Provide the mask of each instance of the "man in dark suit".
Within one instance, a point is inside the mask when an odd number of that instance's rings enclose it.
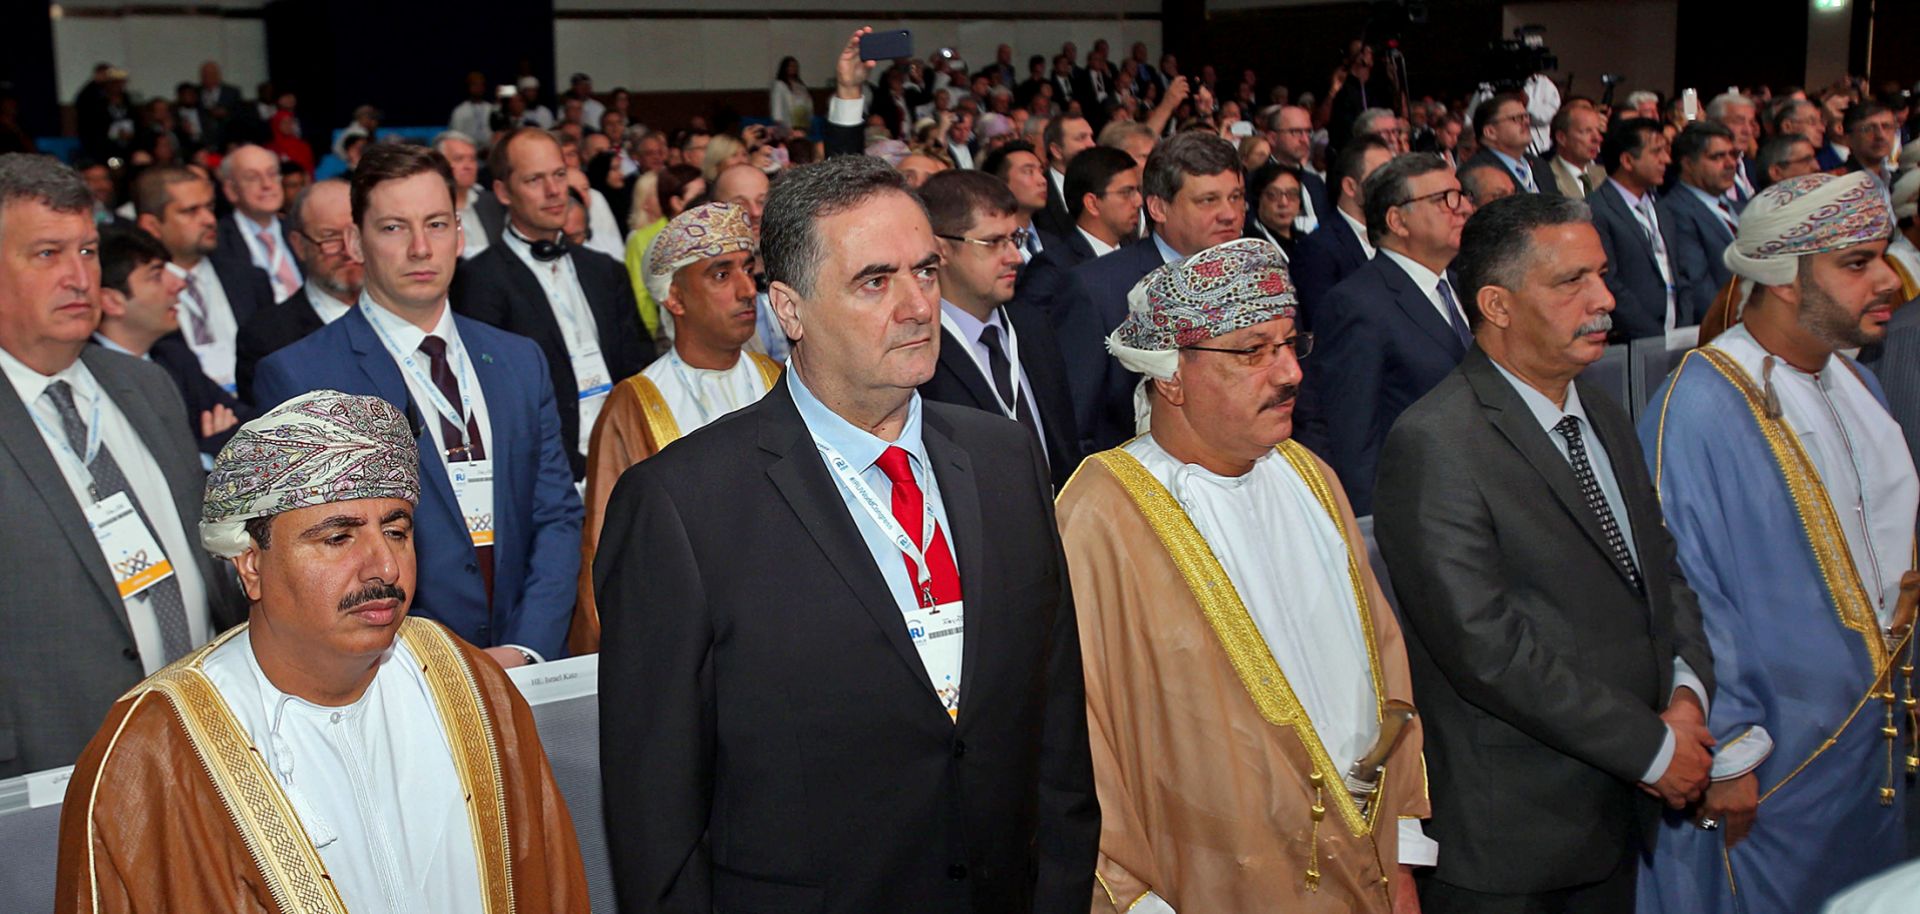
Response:
[[[471,259],[498,242],[505,229],[505,207],[479,182],[480,156],[478,141],[460,131],[448,130],[437,135],[431,145],[447,158],[455,176],[456,200],[460,202],[461,228],[467,239],[462,258]]]
[[[1358,516],[1373,512],[1373,485],[1379,450],[1396,418],[1458,365],[1472,338],[1448,267],[1459,250],[1461,232],[1468,215],[1456,176],[1436,154],[1422,153],[1399,156],[1374,172],[1364,184],[1366,221],[1378,254],[1328,293],[1314,339],[1314,357],[1305,360],[1296,438],[1336,470]]]
[[[302,278],[286,238],[280,213],[285,203],[285,191],[280,179],[280,162],[277,155],[261,146],[245,145],[231,151],[220,161],[219,176],[222,192],[233,210],[219,220],[217,245],[224,256],[248,261],[266,273],[272,285],[272,301],[279,301],[291,296],[301,286]]]
[[[301,291],[272,308],[262,309],[241,326],[236,347],[236,373],[240,400],[253,402],[252,378],[259,361],[344,316],[358,302],[363,284],[363,266],[350,257],[346,237],[352,222],[348,181],[337,178],[315,182],[298,195],[286,218],[286,231],[307,279]]]
[[[1143,172],[1143,195],[1154,230],[1149,238],[1071,269],[1049,306],[1065,362],[1082,450],[1089,455],[1115,446],[1136,435],[1134,392],[1141,376],[1120,366],[1105,348],[1105,339],[1126,318],[1128,293],[1142,277],[1162,265],[1239,237],[1245,225],[1244,173],[1234,145],[1214,134],[1189,131],[1161,143],[1150,156]]]
[[[200,361],[203,373],[229,392],[237,392],[237,339],[240,328],[256,314],[272,308],[274,300],[267,275],[243,257],[230,257],[218,251],[213,184],[189,169],[174,166],[157,166],[142,172],[132,187],[138,227],[165,244],[171,260],[169,268],[187,283],[180,301],[181,336]]]
[[[980,171],[949,171],[931,177],[918,191],[944,259],[940,276],[941,346],[935,373],[919,390],[924,398],[996,412],[1025,426],[1041,442],[1055,488],[1064,484],[1081,459],[1064,369],[1048,315],[1035,307],[1012,301],[1021,265],[1016,239],[1016,202],[1004,183]],[[1131,166],[1131,157],[1116,150],[1097,150],[1116,154]]]
[[[1075,230],[1063,238],[1055,239],[1020,272],[1016,295],[1023,304],[1048,312],[1067,272],[1085,262],[1115,251],[1135,238],[1142,208],[1141,185],[1142,169],[1130,153],[1115,148],[1097,147],[1082,152],[1068,170],[1065,186]]]
[[[1665,330],[1682,324],[1677,305],[1677,291],[1670,240],[1677,230],[1670,215],[1655,206],[1656,191],[1670,159],[1669,143],[1656,120],[1630,117],[1611,126],[1603,143],[1602,163],[1609,169],[1609,180],[1587,197],[1592,219],[1610,263],[1605,281],[1615,300],[1612,339],[1620,341],[1664,335]]]
[[[354,220],[349,243],[365,265],[365,300],[337,321],[261,361],[255,377],[256,393],[264,409],[316,388],[378,396],[400,408],[419,424],[422,493],[415,519],[415,548],[422,586],[412,610],[442,624],[507,667],[561,656],[577,590],[583,508],[568,469],[559,417],[540,348],[526,339],[452,313],[446,296],[463,238],[455,222],[451,172],[443,156],[425,147],[377,143],[363,157],[352,178]]]
[[[1290,276],[1295,283],[1299,315],[1297,325],[1304,331],[1312,331],[1315,314],[1332,288],[1365,265],[1375,254],[1366,230],[1362,188],[1369,175],[1394,157],[1387,144],[1375,137],[1362,137],[1349,142],[1336,159],[1330,173],[1337,190],[1333,208],[1323,211],[1318,227],[1298,244],[1290,260]]]
[[[99,290],[101,317],[93,342],[108,349],[153,362],[169,372],[183,399],[189,418],[189,432],[194,435],[204,463],[209,464],[237,426],[259,415],[205,376],[196,357],[178,333],[177,303],[186,281],[166,269],[168,255],[165,246],[141,229],[111,225],[102,230],[99,252],[101,279]]]
[[[1297,233],[1311,233],[1322,223],[1333,218],[1334,205],[1326,181],[1309,170],[1313,129],[1311,115],[1304,107],[1286,104],[1274,111],[1269,122],[1270,157],[1273,162],[1291,167],[1299,172],[1303,195],[1301,215],[1296,218]]]
[[[757,403],[691,434],[626,472],[612,496],[593,576],[603,616],[601,748],[610,855],[622,911],[775,911],[1009,914],[1086,911],[1099,832],[1075,618],[1040,442],[1013,422],[985,411],[928,401],[914,393],[936,373],[938,240],[896,172],[870,157],[843,157],[789,171],[771,192],[761,241],[775,309],[794,346],[785,379]]]
[[[1093,127],[1087,118],[1063,114],[1048,121],[1042,133],[1046,150],[1047,204],[1045,209],[1034,216],[1034,225],[1055,237],[1063,238],[1072,233],[1075,220],[1066,203],[1064,183],[1067,169],[1080,153],[1096,145]]]
[[[0,539],[0,626],[0,778],[72,764],[111,704],[140,680],[238,621],[243,616],[237,593],[199,545],[198,526],[204,479],[180,395],[162,369],[88,343],[98,320],[99,263],[89,253],[98,243],[91,196],[80,177],[48,156],[0,155],[0,375],[0,515],[9,519]],[[135,551],[170,562],[173,572],[124,597],[143,580],[128,567]]]
[[[1608,261],[1581,203],[1554,196],[1517,194],[1478,210],[1464,232],[1458,270],[1472,308],[1477,343],[1460,366],[1397,421],[1381,455],[1374,527],[1399,600],[1426,739],[1433,813],[1426,830],[1446,850],[1420,890],[1427,914],[1554,912],[1609,914],[1633,910],[1639,858],[1655,831],[1661,800],[1676,810],[1697,799],[1708,781],[1713,741],[1703,725],[1714,674],[1698,606],[1685,582],[1629,419],[1605,393],[1574,378],[1603,353],[1610,297],[1600,277]]]
[[[509,207],[508,229],[497,246],[462,264],[452,291],[453,307],[460,314],[536,341],[545,357],[561,422],[562,438],[576,480],[584,477],[587,446],[595,419],[614,385],[640,371],[652,358],[654,343],[639,322],[631,284],[621,264],[597,252],[569,246],[561,238],[567,206],[566,166],[558,143],[540,128],[519,128],[501,136],[488,156],[495,196]]]
[[[1673,141],[1672,156],[1679,161],[1680,181],[1656,203],[1656,212],[1674,228],[1667,238],[1676,290],[1676,318],[1678,325],[1698,325],[1732,275],[1721,257],[1737,232],[1739,215],[1729,198],[1738,164],[1733,135],[1727,128],[1710,120],[1690,124]]]
[[[1474,109],[1472,124],[1481,148],[1461,166],[1464,167],[1485,161],[1499,164],[1512,176],[1518,191],[1532,193],[1556,193],[1553,175],[1547,163],[1527,150],[1532,138],[1531,119],[1525,97],[1517,93],[1501,93],[1488,98]]]

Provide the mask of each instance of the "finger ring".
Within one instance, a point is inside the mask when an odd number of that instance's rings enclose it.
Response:
[[[1704,818],[1698,823],[1700,828],[1707,831],[1713,831],[1718,829],[1720,824],[1716,819],[1710,818]]]

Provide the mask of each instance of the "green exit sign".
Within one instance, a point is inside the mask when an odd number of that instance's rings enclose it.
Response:
[[[1846,8],[1846,0],[1814,0],[1813,6],[1816,11],[1836,11]]]

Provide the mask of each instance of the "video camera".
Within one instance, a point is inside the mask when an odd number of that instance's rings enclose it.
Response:
[[[1513,38],[1495,40],[1489,44],[1487,82],[1497,91],[1519,90],[1529,77],[1537,73],[1558,70],[1558,58],[1546,45],[1544,26],[1528,25],[1515,28]]]

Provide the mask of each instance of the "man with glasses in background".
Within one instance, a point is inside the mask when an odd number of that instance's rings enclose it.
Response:
[[[1512,92],[1491,96],[1473,110],[1472,128],[1479,139],[1480,150],[1462,166],[1469,166],[1485,160],[1497,163],[1512,175],[1518,192],[1541,193],[1543,186],[1552,186],[1552,174],[1546,163],[1527,149],[1532,139],[1531,119],[1525,98]]]
[[[274,307],[261,310],[241,326],[236,347],[236,375],[241,400],[252,403],[252,377],[258,361],[335,321],[359,302],[365,269],[347,251],[347,229],[351,225],[350,188],[346,179],[334,178],[316,182],[297,196],[284,224],[307,281],[300,290]]]
[[[247,145],[230,151],[218,166],[221,189],[234,210],[218,224],[218,246],[222,252],[245,258],[268,274],[274,301],[284,300],[300,288],[302,278],[289,248],[280,216],[285,200],[277,155],[261,146]]]
[[[1461,231],[1470,212],[1455,174],[1433,153],[1398,156],[1375,171],[1362,186],[1367,233],[1379,254],[1334,288],[1316,308],[1315,329],[1323,354],[1308,364],[1299,440],[1329,463],[1345,483],[1357,514],[1370,515],[1377,454],[1394,419],[1456,366],[1472,343],[1471,333],[1448,267],[1459,249]]]

